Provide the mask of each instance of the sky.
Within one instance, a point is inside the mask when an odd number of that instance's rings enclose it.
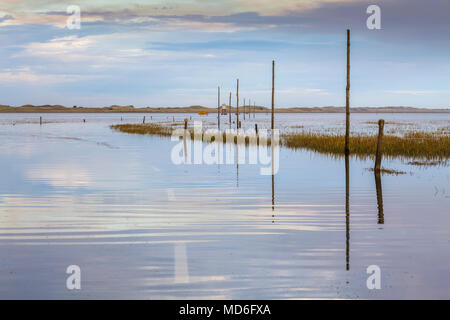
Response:
[[[221,87],[222,103],[227,103],[230,91],[235,106],[236,78],[240,83],[240,106],[244,98],[258,105],[271,106],[271,60],[276,62],[276,107],[344,106],[346,78],[346,28],[351,29],[351,107],[410,106],[432,108],[450,108],[450,0],[388,0],[376,1],[354,0],[175,0],[171,1],[77,0],[69,2],[53,0],[0,0],[0,105],[59,104],[69,106],[101,107],[112,105],[133,105],[137,107],[178,107],[194,105],[217,107],[217,86]],[[370,30],[365,23],[370,15],[366,11],[369,5],[379,5],[381,12],[381,29]],[[81,11],[80,29],[67,28],[68,5],[78,5]]]

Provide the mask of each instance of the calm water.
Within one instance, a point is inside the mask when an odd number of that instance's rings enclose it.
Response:
[[[377,185],[374,174],[366,169],[373,166],[372,160],[349,159],[348,205],[346,206],[346,161],[306,151],[280,150],[280,170],[273,178],[259,174],[260,165],[176,165],[171,162],[171,150],[176,143],[164,138],[124,134],[110,130],[109,124],[124,122],[141,122],[143,115],[129,114],[44,114],[45,125],[39,126],[39,114],[2,114],[0,121],[0,298],[58,298],[67,299],[126,298],[154,299],[187,298],[262,299],[327,298],[450,298],[450,171],[448,166],[421,167],[409,165],[407,160],[385,160],[383,167],[408,172],[398,176],[382,176]],[[357,114],[352,116],[353,132],[372,132],[377,128],[369,123],[381,118],[406,127],[428,129],[450,125],[450,114]],[[294,125],[309,130],[341,130],[345,123],[343,114],[277,115],[277,126],[285,130],[295,130]],[[81,269],[81,290],[66,290],[66,267],[77,264]],[[368,290],[366,267],[377,264],[381,270],[381,290]],[[147,122],[172,122],[172,115],[160,114],[147,117]],[[258,114],[254,121],[262,128],[268,125],[270,117]],[[206,126],[214,124],[214,115],[202,118]],[[174,119],[178,121],[191,116],[177,114]],[[228,116],[222,118],[226,128]],[[248,120],[243,126],[254,126]]]

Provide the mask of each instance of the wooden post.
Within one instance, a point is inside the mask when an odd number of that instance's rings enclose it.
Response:
[[[184,119],[184,129],[187,130],[188,124],[188,119],[186,119],[188,118]]]
[[[230,91],[229,98],[229,111],[228,109],[229,115],[229,124],[231,130],[232,117],[231,119],[231,98],[232,94]]]
[[[147,117],[143,116],[143,122],[141,123],[145,124],[145,118]]]
[[[257,136],[258,134],[258,126],[255,122],[255,130]]]
[[[236,112],[236,125],[238,130],[239,128],[239,79],[237,79],[237,83],[236,104],[237,107],[235,108],[237,109]]]
[[[385,120],[381,119],[378,121],[379,129],[377,146],[375,163],[374,170],[375,172],[379,172],[381,170],[382,150],[383,128],[384,130],[384,121]]]
[[[220,87],[218,87],[218,104],[217,111],[218,127],[219,132],[220,130]]]
[[[350,31],[351,30],[347,29],[347,75],[346,96],[346,126],[345,147],[345,154],[349,154],[349,147],[350,125]]]
[[[272,64],[272,111],[271,126],[272,131],[274,128],[274,98],[275,74],[275,62],[273,59]]]
[[[42,125],[42,116],[40,116],[40,125]]]

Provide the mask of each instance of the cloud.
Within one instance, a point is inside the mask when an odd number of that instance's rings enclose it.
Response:
[[[100,79],[102,77],[98,75],[88,75],[80,74],[82,75],[72,74],[47,74],[37,73],[32,71],[30,67],[26,66],[27,67],[20,67],[13,69],[7,69],[0,73],[0,82],[9,84],[13,83],[26,84],[38,85],[59,84],[69,82],[74,82],[90,80],[96,79]]]

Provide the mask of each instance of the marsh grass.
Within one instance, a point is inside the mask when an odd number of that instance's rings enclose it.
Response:
[[[434,133],[422,132],[409,132],[401,136],[385,135],[383,138],[383,155],[394,158],[397,157],[431,159],[446,159],[450,157],[450,135],[443,135]],[[345,135],[326,134],[302,132],[303,133],[290,133],[282,135],[282,143],[287,147],[295,149],[303,148],[322,153],[336,155],[344,155],[345,139]],[[375,155],[377,143],[377,135],[369,135],[355,134],[350,137],[350,153],[362,157],[369,157]]]
[[[164,126],[159,124],[150,123],[148,124],[123,124],[111,125],[110,127],[115,130],[126,133],[133,134],[149,135],[164,136],[169,137],[173,135],[176,129],[175,126],[179,126],[184,125],[184,123],[178,124],[172,124],[168,126]],[[258,145],[262,143],[269,145],[271,144],[271,138],[268,138],[244,136],[239,142],[241,143],[241,141],[247,145],[252,144]],[[202,136],[202,141],[209,142],[214,142],[216,138],[214,134],[210,135],[206,135],[203,131]],[[221,134],[223,143],[227,143],[227,136],[225,132]],[[237,144],[239,140],[237,134],[232,136],[233,143]],[[195,139],[193,130],[189,130],[191,140]],[[184,137],[181,134],[180,137]]]
[[[383,138],[383,155],[389,158],[394,158],[399,157],[411,159],[442,160],[450,158],[450,135],[439,132],[404,132],[401,136],[393,135],[385,135]],[[304,132],[293,132],[285,133],[280,135],[281,140],[280,144],[288,148],[297,149],[306,149],[325,154],[336,156],[344,156],[345,136],[331,133]],[[112,129],[131,134],[145,134],[161,136],[172,136],[175,129],[174,126],[166,126],[158,124],[120,124],[111,126]],[[363,158],[373,157],[375,155],[377,143],[377,135],[354,134],[350,136],[350,154]],[[264,142],[257,139],[245,135],[245,144],[254,143],[258,144]],[[208,137],[202,133],[202,141],[216,141],[214,136]],[[223,142],[227,143],[227,136],[223,132]],[[234,134],[232,142],[237,143],[238,138]],[[194,133],[190,129],[191,139],[194,139]],[[267,144],[270,145],[271,139],[267,137]]]

